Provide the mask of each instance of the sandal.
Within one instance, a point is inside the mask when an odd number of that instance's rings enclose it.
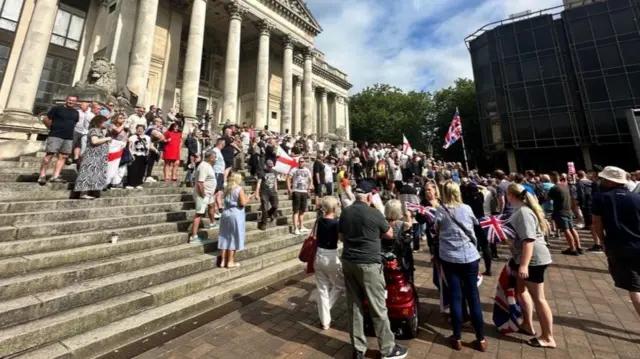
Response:
[[[556,346],[543,345],[537,337],[535,337],[525,342],[530,346],[536,348],[543,348],[554,349],[555,347]]]
[[[227,263],[226,268],[235,268],[240,267],[240,263],[236,262],[230,265],[228,264]]]
[[[533,332],[529,332],[521,328],[517,331],[517,333],[522,334],[528,336],[536,337],[537,335],[535,331]]]

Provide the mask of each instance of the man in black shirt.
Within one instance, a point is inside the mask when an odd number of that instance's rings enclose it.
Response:
[[[557,172],[553,172],[549,175],[551,180],[554,185],[549,191],[547,195],[549,199],[553,201],[553,207],[552,218],[556,224],[559,230],[563,232],[569,247],[569,248],[561,252],[562,254],[569,255],[578,255],[583,253],[580,243],[580,239],[577,231],[575,230],[573,220],[573,213],[571,207],[571,197],[568,186],[559,183],[559,175]]]
[[[375,184],[367,180],[363,180],[357,185],[355,203],[343,209],[339,220],[340,238],[344,243],[342,257],[351,337],[354,358],[363,358],[368,346],[363,326],[363,307],[364,299],[368,300],[369,311],[372,318],[376,335],[378,339],[382,358],[403,358],[407,356],[408,349],[395,344],[394,334],[391,330],[386,307],[386,286],[382,266],[382,251],[381,240],[393,240],[393,230],[380,211],[371,206],[372,194]]]
[[[79,113],[74,107],[78,100],[76,96],[67,96],[65,105],[55,106],[50,109],[44,121],[45,126],[49,129],[49,134],[46,142],[45,149],[46,154],[42,160],[40,174],[38,179],[38,183],[43,186],[46,182],[46,173],[51,160],[55,153],[58,157],[53,174],[49,181],[53,183],[67,183],[64,179],[58,178],[68,156],[73,151],[73,137],[75,125],[79,120]]]
[[[225,142],[225,147],[221,150],[225,163],[224,182],[226,183],[228,176],[232,169],[234,156],[235,156],[236,152],[241,152],[241,149],[234,143],[234,139],[232,136],[232,128],[226,128],[222,137]]]
[[[323,152],[319,151],[316,157],[317,157],[313,165],[312,171],[313,179],[313,183],[315,191],[315,206],[318,211],[320,211],[320,200],[322,197],[322,188],[324,183],[325,175],[324,171],[325,167],[323,161],[322,163]]]
[[[278,183],[277,173],[273,170],[274,162],[271,160],[266,160],[266,168],[259,175],[255,193],[254,195],[256,199],[260,199],[261,205],[261,219],[258,228],[262,230],[266,230],[267,220],[269,219],[272,223],[275,219],[274,215],[278,208],[278,188],[277,181]]]

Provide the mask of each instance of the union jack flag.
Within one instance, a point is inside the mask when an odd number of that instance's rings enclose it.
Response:
[[[492,319],[496,327],[504,334],[514,333],[518,331],[523,320],[522,310],[516,295],[516,273],[506,264],[501,272],[496,289]]]
[[[511,239],[515,238],[516,234],[514,229],[509,222],[508,216],[502,215],[484,217],[479,220],[480,225],[484,231],[487,238],[490,243],[497,243]]]
[[[421,214],[426,217],[427,222],[431,224],[435,222],[435,217],[436,209],[432,207],[427,207],[412,203],[406,202],[406,206],[407,210],[413,212]]]
[[[445,137],[445,142],[443,148],[447,149],[457,141],[462,135],[462,128],[460,114],[457,108],[453,120]]]

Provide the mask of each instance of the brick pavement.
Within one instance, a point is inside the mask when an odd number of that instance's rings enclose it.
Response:
[[[626,292],[615,288],[607,272],[605,256],[601,254],[588,254],[577,258],[559,255],[562,243],[554,240],[553,253],[554,263],[547,272],[546,292],[555,320],[554,330],[558,349],[533,349],[522,342],[525,337],[518,335],[505,336],[498,333],[492,323],[491,314],[496,277],[486,277],[480,291],[489,346],[488,353],[479,353],[470,348],[469,344],[475,337],[468,327],[463,335],[464,348],[462,352],[452,352],[445,339],[451,332],[446,318],[439,313],[438,294],[432,283],[432,271],[427,253],[416,254],[416,281],[420,296],[420,333],[417,339],[399,342],[409,347],[409,358],[452,359],[490,358],[509,359],[542,359],[585,358],[622,359],[640,358],[640,319],[635,312]],[[345,300],[340,300],[333,312],[334,322],[330,330],[321,331],[317,317],[313,276],[291,283],[255,301],[238,304],[238,309],[136,357],[136,359],[263,358],[350,358],[351,350],[348,333]],[[370,338],[367,357],[374,358],[378,356],[376,338]],[[499,272],[505,262],[495,263],[494,273]]]

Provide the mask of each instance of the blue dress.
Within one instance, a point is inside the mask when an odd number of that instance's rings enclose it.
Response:
[[[220,226],[218,244],[218,249],[231,250],[244,250],[245,234],[245,224],[246,220],[245,209],[239,205],[239,194],[242,187],[238,185],[232,192],[232,193],[224,197],[224,209],[221,215],[220,222]]]

